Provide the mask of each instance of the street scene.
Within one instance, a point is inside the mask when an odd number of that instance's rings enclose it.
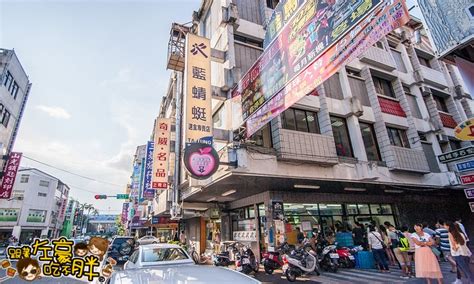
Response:
[[[226,283],[474,283],[474,6],[471,0],[123,0],[119,1],[97,0],[0,0],[0,283],[171,283],[175,284]]]

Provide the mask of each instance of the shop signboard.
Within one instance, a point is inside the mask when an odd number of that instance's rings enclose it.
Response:
[[[283,202],[279,201],[272,201],[273,220],[284,220],[284,211]]]
[[[469,161],[458,163],[457,162],[456,167],[459,172],[462,172],[474,170],[474,160],[471,160]]]
[[[233,240],[236,241],[257,242],[257,236],[256,231],[234,231],[233,234]]]
[[[473,184],[474,182],[474,174],[470,174],[468,175],[464,175],[460,177],[461,181],[462,184],[464,185],[469,184]]]
[[[474,188],[470,188],[468,189],[464,189],[465,194],[467,199],[474,199]]]
[[[463,122],[456,126],[455,130],[454,128],[455,137],[463,141],[473,141],[474,139],[474,117]]]
[[[252,69],[246,74],[233,91],[233,96],[241,96],[243,116],[246,121],[247,138],[250,136],[282,112],[311,92],[331,76],[337,72],[342,65],[349,62],[361,54],[391,31],[404,25],[409,19],[409,15],[403,0],[385,1],[377,6],[378,1],[365,1],[352,12],[348,14],[352,20],[345,19],[332,30],[325,26],[323,28],[328,7],[321,10],[304,8],[309,2],[305,3],[302,10],[305,16],[310,15],[307,25],[303,25],[307,29],[301,29],[297,24],[292,31],[286,35],[296,41],[290,45],[286,42],[283,46],[288,49],[283,52],[272,44],[259,59],[256,64],[256,70]],[[308,37],[307,31],[317,31],[314,39],[311,32]],[[298,14],[292,19],[299,19]],[[284,29],[279,37],[285,34]],[[287,62],[287,67],[281,62]],[[292,27],[291,20],[288,26]],[[355,19],[365,19],[360,21]]]
[[[463,148],[453,151],[439,155],[438,156],[438,160],[442,163],[447,163],[474,156],[474,146],[470,146]]]
[[[21,161],[22,153],[16,152],[11,152],[8,160],[5,167],[2,181],[0,187],[0,199],[10,199],[19,166]]]
[[[204,143],[212,146],[212,108],[211,101],[212,97],[211,84],[211,71],[210,40],[190,33],[186,34],[185,71],[185,99],[184,103],[185,109],[184,138],[185,144],[194,143]]]
[[[213,147],[207,144],[201,143],[191,143],[193,144],[188,144],[185,150],[183,160],[184,158],[184,164],[186,169],[193,178],[203,180],[201,179],[206,179],[213,175],[217,171],[219,163],[219,157],[217,153]]]
[[[19,219],[18,218],[20,212],[20,209],[15,209],[7,208],[9,209],[1,208],[0,209],[0,222],[15,222]]]
[[[128,220],[128,214],[129,204],[130,203],[127,202],[123,203],[121,218],[121,222],[123,223],[126,223]]]
[[[157,118],[155,122],[154,140],[153,163],[153,171],[151,183],[151,187],[154,189],[164,190],[168,189],[169,184],[168,179],[169,164],[171,135],[171,119],[167,118]]]
[[[153,173],[153,159],[154,143],[153,141],[149,141],[148,140],[146,149],[145,166],[143,190],[143,198],[147,200],[153,200],[155,191],[154,190],[151,186],[151,182]]]

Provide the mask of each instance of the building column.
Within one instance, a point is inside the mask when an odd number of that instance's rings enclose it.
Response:
[[[379,145],[379,149],[383,160],[389,168],[395,164],[395,157],[393,151],[392,151],[390,142],[382,111],[379,103],[378,98],[375,87],[369,67],[364,67],[361,71],[361,75],[365,82],[368,94],[369,99],[374,115],[375,120],[374,127],[376,137]]]
[[[323,135],[329,136],[333,137],[332,127],[330,119],[329,111],[327,102],[326,97],[325,89],[323,85],[323,83],[316,88],[318,95],[318,96],[320,103],[320,109],[317,114],[320,128],[320,133]]]
[[[15,227],[14,225],[12,232],[12,236],[13,236],[19,240],[20,239],[21,231],[21,226],[17,225]]]

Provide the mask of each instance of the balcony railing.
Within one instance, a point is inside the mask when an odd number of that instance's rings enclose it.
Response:
[[[446,88],[447,84],[446,78],[444,77],[443,73],[434,69],[429,68],[425,66],[421,65],[421,69],[420,70],[422,75],[425,82],[436,87],[441,88],[441,89]]]
[[[338,158],[333,137],[324,135],[296,131],[283,129],[280,129],[280,143],[278,148],[276,148],[278,160],[293,160],[311,162],[322,164],[328,164],[332,165],[338,163]]]
[[[389,71],[392,71],[396,69],[396,64],[393,59],[390,53],[386,51],[383,49],[375,47],[371,47],[360,57],[360,61]]]
[[[394,146],[391,146],[395,158],[393,162],[388,163],[389,168],[393,170],[409,171],[413,172],[424,173],[429,173],[430,169],[424,152],[422,150],[412,149]]]

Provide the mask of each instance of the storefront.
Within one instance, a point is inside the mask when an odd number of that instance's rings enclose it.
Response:
[[[158,238],[160,242],[164,243],[168,241],[173,240],[175,232],[178,232],[178,222],[172,220],[168,217],[153,216],[150,220],[145,223],[149,230],[147,234],[152,235]]]

